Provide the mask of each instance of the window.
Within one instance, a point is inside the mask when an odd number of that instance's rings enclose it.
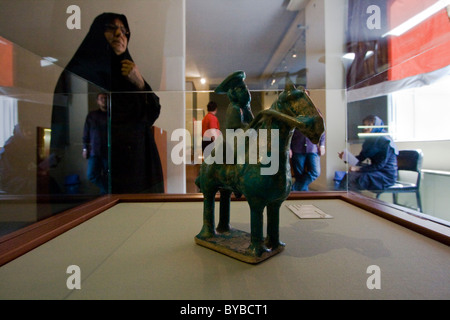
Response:
[[[390,109],[390,132],[395,141],[423,141],[450,140],[450,89],[450,75],[443,78],[434,84],[427,86],[399,91],[391,94]]]
[[[17,100],[13,98],[2,96],[0,96],[0,148],[4,146],[5,142],[13,135],[14,127],[18,122],[18,117]]]

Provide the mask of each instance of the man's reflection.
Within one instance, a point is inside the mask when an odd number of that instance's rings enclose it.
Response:
[[[34,194],[49,191],[55,193],[59,192],[60,190],[49,176],[48,172],[51,165],[51,157],[42,162],[37,163],[37,146],[35,136],[36,127],[26,121],[22,121],[14,127],[13,134],[5,143],[3,152],[0,157],[0,189],[7,194]]]
[[[107,111],[107,94],[103,93],[98,93],[96,101],[98,109],[90,112],[87,116],[85,122],[83,136],[83,146],[82,157],[88,160],[87,178],[99,188],[101,194],[106,194],[108,191],[108,150]]]

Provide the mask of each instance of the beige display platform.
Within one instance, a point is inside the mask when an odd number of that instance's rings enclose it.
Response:
[[[135,196],[99,201],[103,209],[87,218],[89,204],[83,207],[83,215],[75,210],[28,230],[25,240],[38,242],[43,239],[39,246],[0,266],[0,300],[17,299],[46,299],[77,300],[92,299],[247,300],[362,299],[450,299],[450,249],[448,245],[448,228],[436,228],[432,236],[443,241],[437,241],[408,227],[417,220],[409,215],[402,217],[400,212],[390,215],[389,219],[403,219],[405,227],[367,210],[376,210],[377,204],[373,203],[365,209],[342,196],[333,198],[320,195],[316,198],[308,194],[286,202],[280,209],[280,240],[287,245],[282,252],[258,264],[248,264],[195,244],[193,239],[202,226],[202,199],[176,196],[164,198]],[[238,230],[250,232],[250,216],[247,202],[234,200],[231,204],[231,225]],[[334,217],[331,219],[300,219],[286,205],[313,205]],[[27,245],[14,245],[21,236],[16,234],[8,240],[0,243],[0,256],[12,255]],[[68,289],[67,284],[70,275],[67,270],[71,266],[78,266],[81,273],[81,289]],[[373,290],[368,286],[374,265],[379,267],[381,288]],[[50,239],[49,233],[66,225],[75,218],[79,220],[77,225]],[[417,230],[424,233],[427,222],[420,218],[422,226]],[[10,249],[2,249],[2,244],[8,244]],[[46,227],[44,231],[36,232],[40,227]]]

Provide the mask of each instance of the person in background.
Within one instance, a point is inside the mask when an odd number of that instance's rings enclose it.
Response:
[[[37,158],[36,127],[33,122],[20,120],[14,127],[13,135],[6,141],[4,146],[0,155],[0,193],[28,195],[39,194],[43,194],[48,192],[57,193],[62,192],[56,182],[49,175],[49,169],[53,164],[53,158],[48,158],[40,163],[37,162]]]
[[[0,159],[0,180],[2,184],[1,190],[9,194],[32,194],[37,192],[36,187],[36,172],[37,167],[36,160],[36,148],[35,137],[32,131],[32,126],[28,123],[22,122],[15,125],[13,135],[5,142],[4,149]]]
[[[202,150],[204,154],[206,146],[214,142],[215,138],[220,134],[220,126],[217,116],[216,118],[217,108],[217,104],[212,101],[208,103],[207,108],[208,113],[202,120]],[[204,155],[204,159],[209,155]]]
[[[321,156],[325,155],[325,134],[322,135],[319,144],[313,144],[307,137],[302,134],[299,130],[295,129],[291,142],[291,158],[295,181],[292,187],[292,191],[309,191],[309,185],[319,177],[321,172],[320,161]]]
[[[394,142],[385,129],[383,121],[377,116],[370,115],[363,119],[363,123],[366,128],[362,132],[373,135],[367,137],[364,142],[360,154],[356,157],[359,161],[357,165],[349,167],[349,171],[344,177],[340,184],[340,189],[359,190],[383,190],[391,186],[396,182],[397,176],[397,160],[398,150]],[[343,153],[338,153],[339,157],[343,160]],[[367,160],[371,160],[369,164],[363,163]]]
[[[98,109],[89,113],[86,118],[83,133],[83,146],[82,157],[88,160],[87,178],[90,181],[100,188],[100,193],[105,195],[108,191],[108,147],[107,110],[107,93],[99,93],[96,100],[98,107]]]

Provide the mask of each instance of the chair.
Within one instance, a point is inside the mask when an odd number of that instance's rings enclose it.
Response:
[[[419,149],[415,150],[400,150],[397,157],[398,167],[398,179],[400,179],[401,170],[402,171],[416,172],[416,177],[415,182],[407,182],[399,180],[392,186],[386,189],[378,191],[375,191],[377,200],[382,193],[392,193],[393,199],[394,204],[398,204],[398,193],[415,193],[416,195],[417,207],[418,211],[422,212],[422,208],[420,192],[421,173],[423,158],[423,154],[422,150]]]

